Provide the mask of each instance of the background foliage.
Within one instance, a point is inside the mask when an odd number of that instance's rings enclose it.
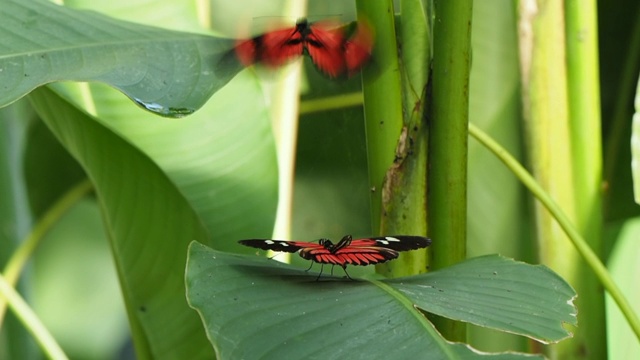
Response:
[[[277,75],[245,70],[227,64],[221,72],[218,64],[231,43],[208,35],[236,36],[239,24],[258,27],[263,16],[278,16],[291,5],[284,1],[153,1],[113,1],[103,4],[87,1],[65,1],[66,7],[99,11],[74,15],[73,21],[61,20],[39,25],[32,14],[66,14],[39,1],[27,2],[0,0],[0,75],[0,230],[0,260],[5,278],[19,267],[7,261],[25,238],[41,242],[27,268],[21,274],[18,287],[68,355],[74,358],[109,358],[131,353],[128,331],[146,335],[134,338],[137,356],[195,357],[212,355],[199,318],[185,301],[183,278],[188,244],[194,239],[218,250],[249,254],[252,250],[238,246],[236,239],[272,236],[278,203],[278,167],[291,165],[276,161],[279,132],[272,128],[272,110],[277,99]],[[306,240],[322,237],[365,236],[378,231],[372,228],[364,116],[359,102],[360,78],[337,82],[322,78],[305,58],[297,141],[290,237]],[[640,296],[634,282],[638,275],[638,205],[633,202],[630,150],[632,108],[640,64],[640,5],[631,0],[620,0],[597,4],[600,74],[602,114],[600,137],[603,143],[602,221],[604,226],[601,256],[630,300]],[[472,28],[472,63],[469,86],[469,121],[488,132],[521,161],[531,160],[536,147],[523,128],[523,94],[519,68],[518,7],[513,1],[474,1]],[[533,201],[510,171],[476,141],[469,140],[467,256],[499,253],[532,263],[540,260],[536,238],[540,233],[532,205]],[[579,327],[606,329],[607,349],[602,338],[589,340],[612,358],[640,355],[640,345],[611,301],[607,301],[605,325],[603,308],[579,310]],[[34,358],[41,352],[9,310],[2,322],[0,357]],[[532,350],[526,339],[469,325],[467,342],[484,351]],[[311,19],[339,14],[344,22],[355,18],[355,7],[350,1],[310,1],[307,11]],[[157,112],[176,115],[203,108],[182,119],[162,118],[141,109],[130,98],[141,100]],[[126,92],[127,96],[101,83],[56,83],[20,98],[39,85],[59,80],[108,82]],[[314,103],[329,96],[354,97],[352,106]],[[589,358],[577,341],[567,340],[565,355]],[[72,190],[83,192],[82,200],[63,201]],[[189,73],[172,72],[176,63],[191,65]],[[173,30],[150,29],[117,21],[112,18]],[[595,279],[587,267],[576,278]],[[366,275],[374,270],[360,267],[351,275]],[[93,184],[93,193],[87,196],[86,178]],[[21,38],[36,31],[43,37]],[[53,219],[50,227],[43,225],[45,219]],[[563,264],[553,270],[563,273]]]

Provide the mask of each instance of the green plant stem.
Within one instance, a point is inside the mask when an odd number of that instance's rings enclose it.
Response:
[[[525,133],[530,168],[540,186],[548,191],[588,244],[597,253],[601,253],[601,159],[599,107],[599,84],[597,56],[597,30],[595,1],[565,1],[521,1],[519,22]],[[548,266],[565,278],[581,296],[575,301],[581,311],[578,315],[580,322],[589,321],[589,326],[576,327],[573,340],[547,347],[548,356],[565,359],[580,358],[584,352],[595,358],[606,358],[606,344],[604,314],[604,295],[595,278],[586,275],[588,265],[581,260],[581,256],[558,228],[557,222],[543,206],[536,203],[536,232],[540,262]]]
[[[55,340],[28,305],[7,281],[4,276],[0,275],[0,294],[6,300],[18,319],[22,322],[27,329],[34,337],[45,354],[52,359],[67,359],[67,357]]]
[[[428,232],[434,242],[432,246],[432,269],[440,269],[462,261],[466,256],[467,202],[467,160],[469,84],[471,53],[471,39],[472,1],[444,1],[435,1],[435,20],[433,32],[433,95],[429,120],[429,128],[428,204]],[[437,328],[448,340],[465,342],[466,337],[466,324],[444,319],[433,319]]]
[[[583,230],[583,234],[592,233],[595,237],[594,241],[600,241],[601,211],[594,213],[592,209],[600,209],[602,163],[600,94],[597,32],[597,8],[595,0],[588,1],[580,0],[566,0],[567,63],[570,119],[570,129],[572,137],[572,159],[574,174],[580,181],[575,182],[575,191],[577,199],[585,199],[593,204],[577,205],[578,218],[582,219],[585,224],[579,224],[581,228],[591,223],[591,228]],[[591,212],[590,216],[580,212]]]
[[[372,232],[380,233],[381,209],[381,192],[384,177],[394,161],[396,147],[401,133],[403,124],[402,109],[401,82],[399,72],[393,1],[387,0],[372,1],[368,0],[358,0],[356,3],[359,15],[359,21],[368,21],[375,30],[375,44],[372,55],[373,64],[364,69],[362,76],[363,86],[366,138],[370,188],[374,190],[371,195]]]
[[[618,305],[639,340],[640,340],[640,320],[629,303],[615,283],[604,265],[593,250],[589,246],[580,234],[578,230],[571,222],[568,217],[544,189],[540,186],[529,172],[514,158],[503,148],[486,134],[474,125],[469,123],[469,133],[484,146],[496,155],[516,176],[521,181],[552,215],[566,234],[575,248],[594,272],[603,286]]]
[[[386,173],[381,191],[382,199],[382,212],[380,222],[380,234],[412,234],[425,236],[427,232],[427,215],[426,211],[427,195],[427,163],[428,133],[424,119],[425,95],[429,76],[431,35],[426,13],[421,0],[400,0],[400,16],[395,16],[400,50],[400,71],[402,83],[403,117],[403,127],[395,151],[395,160]],[[389,277],[407,276],[425,272],[428,270],[427,249],[401,254],[397,261],[376,265],[376,272]]]
[[[594,250],[596,254],[602,254],[602,142],[598,48],[597,5],[595,0],[566,0],[565,5],[566,58],[569,117],[569,136],[573,178],[574,226],[590,249]],[[578,354],[581,348],[586,348],[590,357],[597,358],[606,358],[606,337],[605,298],[598,280],[592,276],[585,276],[588,272],[588,265],[582,261],[576,261],[573,279],[568,279],[582,296],[576,301],[582,314],[588,314],[589,325],[577,328],[573,341],[558,343],[555,347],[560,357],[566,354]]]
[[[307,100],[300,102],[299,113],[300,116],[306,114],[315,112],[328,111],[338,109],[342,109],[346,107],[357,106],[362,105],[363,101],[363,96],[362,92],[356,92],[347,94],[325,97],[311,100]]]
[[[470,36],[472,5],[471,1],[435,1],[436,17],[434,31],[433,90],[432,114],[429,125],[429,156],[430,168],[428,176],[429,192],[429,233],[434,239],[434,252],[433,265],[434,269],[443,268],[463,260],[466,255],[466,204],[468,97],[468,85],[470,69]]]
[[[9,286],[15,286],[21,272],[37,247],[45,235],[59,220],[69,209],[92,190],[92,185],[89,180],[85,180],[75,186],[65,193],[43,216],[33,228],[12,256],[8,261],[3,272],[5,280]],[[0,324],[2,324],[6,308],[6,304],[3,299],[0,299]]]

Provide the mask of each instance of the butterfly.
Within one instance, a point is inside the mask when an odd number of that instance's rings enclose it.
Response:
[[[424,248],[431,244],[431,240],[427,237],[399,235],[358,239],[354,240],[351,235],[346,235],[335,245],[331,240],[323,238],[315,242],[307,242],[264,239],[256,239],[240,240],[239,244],[260,249],[293,253],[298,252],[302,258],[322,264],[340,265],[350,279],[351,278],[346,271],[346,265],[369,265],[382,263],[399,257],[399,252]]]
[[[295,27],[288,28],[272,31],[250,39],[238,40],[234,48],[237,58],[243,65],[248,66],[259,63],[271,68],[278,67],[286,64],[304,53],[309,55],[317,69],[331,78],[352,76],[370,60],[373,43],[373,33],[370,27],[364,21],[356,22],[351,25],[343,25],[330,21],[324,21],[309,23],[305,18],[297,20]]]

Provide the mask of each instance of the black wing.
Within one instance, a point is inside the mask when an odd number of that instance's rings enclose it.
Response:
[[[370,238],[376,242],[375,246],[383,247],[394,250],[398,251],[402,251],[413,250],[427,247],[431,244],[431,240],[428,238],[420,236],[398,235],[394,235],[390,236],[386,236]],[[360,245],[360,240],[369,240],[370,239],[360,239],[352,241],[352,245]]]
[[[247,246],[261,249],[266,250],[278,251],[285,252],[294,253],[304,248],[316,248],[321,249],[323,247],[317,243],[302,242],[294,241],[274,240],[268,239],[250,239],[246,240],[240,240],[239,243]]]

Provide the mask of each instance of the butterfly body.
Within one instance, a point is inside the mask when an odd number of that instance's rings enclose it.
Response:
[[[272,31],[248,40],[239,40],[236,44],[235,50],[237,57],[243,65],[248,66],[259,63],[269,67],[279,67],[286,64],[295,58],[305,53],[310,56],[315,66],[322,72],[332,78],[344,76],[351,76],[363,66],[370,59],[373,42],[373,37],[370,29],[362,24],[358,24],[356,29],[349,35],[346,26],[339,26],[335,22],[325,21],[310,24],[306,19],[299,19],[294,27]]]
[[[294,253],[298,252],[302,258],[323,264],[339,265],[344,269],[348,265],[369,265],[381,263],[397,258],[400,251],[413,250],[430,246],[431,240],[427,238],[418,236],[390,236],[360,239],[353,240],[348,234],[335,244],[330,239],[321,239],[316,242],[307,242],[261,239],[252,239],[239,241],[242,245],[268,250]]]

